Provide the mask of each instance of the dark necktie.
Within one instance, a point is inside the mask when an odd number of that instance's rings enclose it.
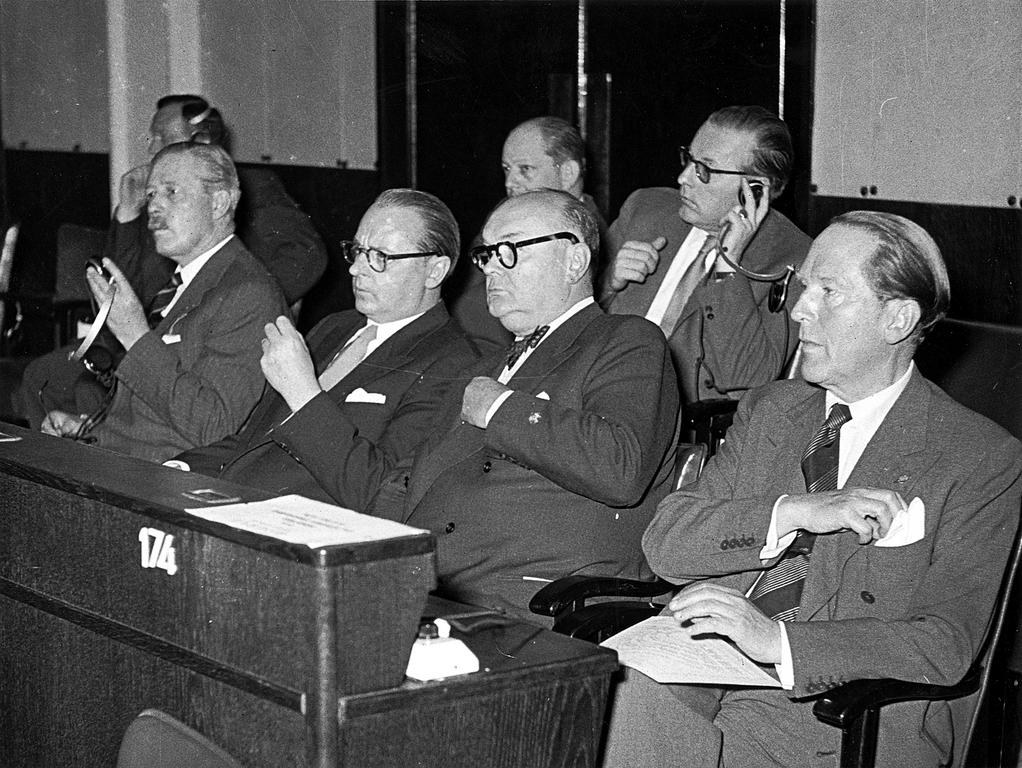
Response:
[[[175,270],[167,284],[156,294],[151,303],[147,315],[148,323],[151,329],[156,327],[163,318],[162,312],[168,307],[176,293],[178,288],[182,283],[180,272]]]
[[[749,596],[750,600],[773,620],[792,621],[798,617],[799,606],[815,535],[801,530],[781,559],[772,567],[761,575]],[[808,492],[812,493],[836,489],[837,483],[840,437],[840,426],[852,418],[847,405],[835,404],[825,422],[817,431],[803,453],[801,465]]]
[[[506,366],[509,370],[524,353],[527,349],[536,347],[549,329],[548,325],[538,327],[531,335],[515,340],[509,347],[507,353],[507,362]]]

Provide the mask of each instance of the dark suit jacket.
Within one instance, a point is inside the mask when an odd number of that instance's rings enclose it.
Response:
[[[384,478],[400,461],[408,459],[430,431],[446,392],[465,389],[464,371],[476,361],[476,353],[440,303],[388,339],[333,388],[318,395],[292,416],[284,399],[269,386],[242,432],[210,445],[178,456],[196,471],[281,494],[297,493],[365,512]],[[352,309],[326,317],[309,334],[308,345],[319,374],[357,330],[365,326],[366,318]]]
[[[99,445],[121,453],[161,462],[189,448],[210,443],[239,429],[260,396],[265,381],[259,365],[264,325],[288,311],[279,288],[266,271],[234,237],[203,266],[159,325],[136,342],[116,369],[117,389],[106,420],[93,431]]]
[[[685,402],[722,397],[740,397],[748,389],[774,380],[782,373],[797,346],[798,332],[788,313],[801,291],[793,278],[784,311],[772,314],[766,305],[771,283],[753,281],[735,273],[722,279],[709,278],[695,289],[685,306],[673,331],[668,336]],[[654,188],[636,190],[625,202],[618,217],[608,230],[607,252],[612,259],[626,240],[650,241],[661,235],[667,239],[657,270],[642,283],[630,283],[618,294],[606,289],[600,301],[610,314],[634,314],[645,316],[677,252],[692,228],[678,216],[680,203],[678,189]],[[781,214],[771,209],[742,257],[742,265],[761,273],[778,272],[786,265],[800,266],[808,251],[811,239]]]
[[[327,254],[324,244],[307,216],[287,193],[277,175],[271,171],[259,168],[238,168],[242,196],[235,217],[237,234],[249,251],[279,283],[289,305],[308,292],[324,272],[327,264]],[[175,267],[174,262],[159,255],[147,226],[147,216],[144,210],[136,219],[124,224],[112,219],[105,255],[117,263],[128,278],[144,306],[148,306],[153,297],[167,282]]]
[[[850,531],[816,537],[797,621],[786,624],[794,663],[795,691],[748,692],[745,697],[763,699],[777,718],[805,720],[807,754],[836,748],[837,730],[814,721],[811,701],[792,702],[788,697],[809,697],[851,679],[888,677],[939,684],[957,683],[978,654],[1019,520],[1022,465],[1022,445],[1001,428],[955,402],[916,372],[863,453],[844,486],[895,489],[907,502],[918,496],[926,506],[925,538],[903,547],[862,546]],[[758,390],[744,398],[721,451],[711,461],[697,483],[666,497],[645,535],[644,548],[654,572],[673,581],[710,577],[745,592],[763,567],[759,557],[775,501],[781,494],[806,492],[799,464],[801,453],[824,417],[824,391],[800,381],[783,381]],[[882,753],[877,765],[915,765],[921,753],[935,763],[932,744],[948,753],[952,730],[947,703],[939,702],[929,707],[905,704],[881,717]],[[748,720],[749,731],[758,735],[771,731],[770,718]]]
[[[639,538],[659,499],[668,491],[672,475],[678,400],[668,350],[657,328],[643,319],[607,316],[594,304],[572,317],[543,340],[507,385],[515,392],[500,406],[485,431],[460,421],[462,392],[453,392],[446,407],[447,434],[439,434],[418,452],[408,488],[405,519],[408,524],[433,530],[438,536],[438,569],[442,593],[468,602],[502,608],[528,619],[528,601],[544,580],[579,573],[641,577],[650,575],[639,548]],[[483,361],[475,374],[496,376],[504,363],[500,355]]]

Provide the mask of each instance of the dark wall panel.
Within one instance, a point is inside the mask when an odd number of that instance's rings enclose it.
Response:
[[[816,236],[837,214],[856,209],[884,211],[904,216],[916,222],[931,234],[943,253],[948,269],[951,286],[951,316],[960,319],[1015,325],[1022,325],[1022,211],[1006,209],[881,200],[868,198],[840,198],[813,195],[810,200],[810,234]]]

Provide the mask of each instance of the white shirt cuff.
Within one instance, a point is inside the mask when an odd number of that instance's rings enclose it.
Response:
[[[485,415],[484,428],[487,427],[490,421],[501,405],[513,394],[514,390],[508,390],[508,391],[501,393],[493,402]]]
[[[788,494],[784,494],[777,499],[772,509],[772,513],[765,543],[759,554],[759,558],[764,561],[774,559],[783,553],[793,542],[797,536],[798,531],[791,531],[780,539],[778,539],[777,530],[777,506]]]
[[[777,622],[781,637],[781,651],[782,659],[780,663],[775,664],[775,670],[783,689],[791,691],[794,687],[794,678],[793,661],[790,646],[787,635],[785,623],[782,621]]]
[[[163,466],[173,468],[184,471],[190,471],[190,465],[183,461],[174,459],[170,459],[164,462],[163,461]]]

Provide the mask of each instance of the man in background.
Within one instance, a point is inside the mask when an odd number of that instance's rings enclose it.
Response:
[[[277,284],[234,235],[233,217],[240,195],[234,163],[223,149],[214,145],[179,143],[167,146],[155,156],[145,189],[148,226],[159,254],[176,265],[170,279],[146,310],[117,264],[107,257],[102,264],[113,276],[109,281],[91,266],[88,271],[89,286],[99,303],[111,302],[107,325],[126,353],[116,369],[114,386],[100,410],[80,416],[57,409],[49,412],[43,422],[43,432],[89,441],[113,451],[161,462],[186,449],[210,443],[236,431],[251,412],[265,383],[259,364],[259,345],[265,325],[287,310]]]
[[[638,314],[659,325],[668,340],[679,377],[684,403],[723,397],[737,399],[749,389],[780,377],[798,344],[796,327],[789,319],[782,302],[769,297],[785,283],[752,280],[727,262],[722,251],[744,268],[760,274],[784,275],[786,266],[799,267],[808,251],[809,238],[769,204],[785,190],[794,158],[789,131],[783,122],[767,110],[756,106],[734,106],[715,111],[698,130],[689,147],[682,147],[679,189],[655,188],[637,190],[628,198],[608,232],[607,252],[613,259],[604,273],[600,304],[611,314]],[[763,190],[759,201],[754,188]]]
[[[344,243],[356,304],[355,309],[328,316],[310,332],[307,345],[286,316],[266,325],[261,366],[270,385],[243,431],[214,444],[183,453],[171,465],[283,494],[297,493],[365,512],[394,467],[409,458],[435,427],[436,414],[448,390],[464,388],[464,371],[475,362],[477,354],[440,302],[441,287],[459,255],[458,227],[450,211],[441,201],[426,192],[398,188],[381,194],[361,219],[354,241]]]
[[[503,147],[502,162],[507,198],[538,189],[561,190],[580,200],[596,219],[601,243],[606,229],[606,224],[593,198],[583,191],[586,162],[585,145],[578,129],[562,118],[551,116],[540,116],[521,123],[508,134]],[[487,310],[483,276],[467,263],[457,284],[451,286],[449,303],[452,314],[480,346],[487,351],[506,346],[511,340],[510,335]],[[593,274],[597,273],[599,266],[598,252],[594,252]],[[481,234],[470,244],[470,248],[479,245]]]

